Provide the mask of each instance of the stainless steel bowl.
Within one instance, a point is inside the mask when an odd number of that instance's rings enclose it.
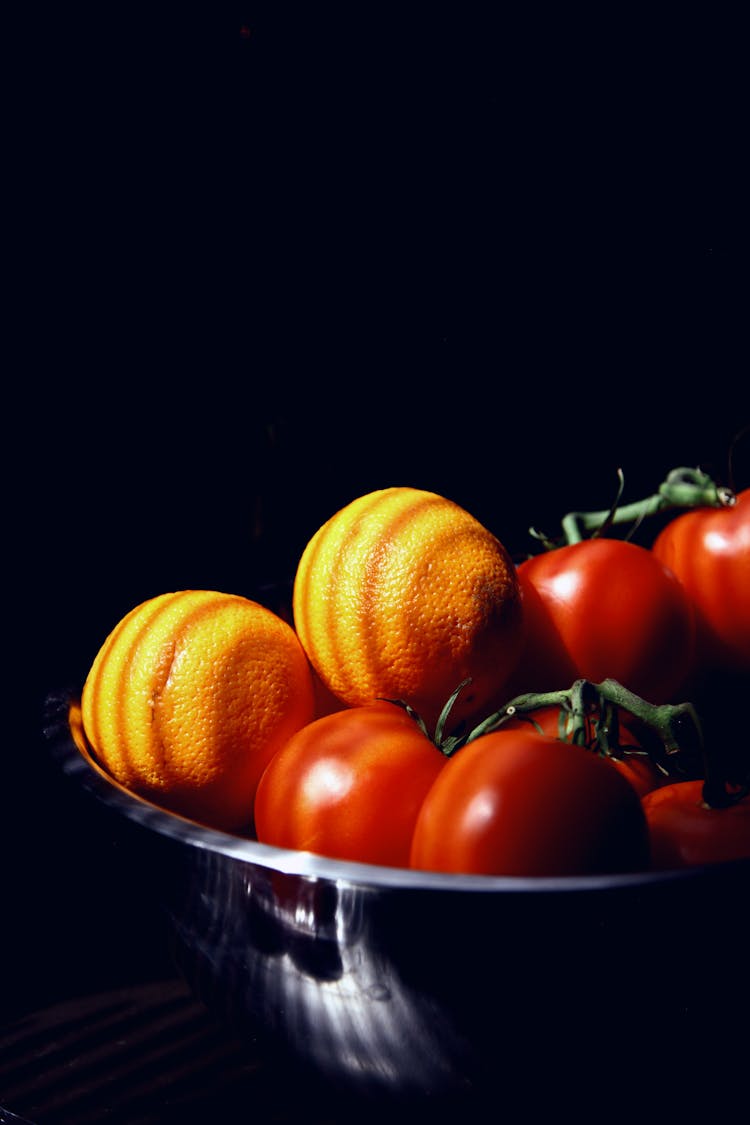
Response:
[[[747,913],[750,861],[679,872],[567,878],[529,878],[443,875],[344,862],[272,847],[200,826],[132,795],[104,773],[88,752],[78,724],[77,701],[66,696],[50,696],[45,724],[51,752],[68,778],[138,834],[157,876],[179,966],[198,997],[247,1036],[263,1036],[305,1072],[356,1095],[433,1099],[443,1104],[501,1089],[535,1099],[558,1097],[563,1084],[575,1100],[620,1078],[662,1074],[666,1098],[669,1072],[693,1058],[706,1074],[709,1049],[723,1064],[738,1038],[721,1038],[744,984],[750,935]]]

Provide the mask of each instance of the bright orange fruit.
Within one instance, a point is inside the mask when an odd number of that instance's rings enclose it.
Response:
[[[389,487],[359,497],[331,517],[312,537],[299,560],[292,594],[295,629],[313,667],[327,689],[349,705],[369,703],[379,697],[404,700],[417,710],[432,731],[444,702],[466,677],[473,682],[462,692],[451,715],[455,721],[481,713],[492,702],[502,703],[502,692],[517,659],[520,645],[521,603],[514,565],[502,543],[472,515],[451,500],[434,493],[407,487]]]
[[[258,780],[270,758],[315,712],[311,669],[292,627],[267,608],[242,596],[212,591],[188,590],[161,594],[133,608],[110,633],[95,658],[83,688],[81,703],[84,732],[99,762],[121,784],[164,807],[211,826],[228,830],[242,830],[252,825],[252,808]]]

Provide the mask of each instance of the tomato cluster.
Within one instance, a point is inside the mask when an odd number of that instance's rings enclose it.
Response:
[[[542,700],[514,714],[504,707],[486,727],[446,742],[431,736],[407,708],[387,701],[328,713],[297,733],[273,759],[262,778],[255,801],[255,830],[261,842],[357,861],[451,872],[545,876],[631,871],[750,858],[750,807],[747,748],[731,755],[702,742],[698,723],[686,752],[676,745],[672,727],[654,730],[648,719],[708,682],[719,686],[710,706],[720,706],[724,676],[746,685],[750,666],[750,492],[743,492],[724,506],[696,508],[668,522],[649,548],[606,534],[551,547],[518,565],[524,612],[524,636],[518,663],[504,698]],[[637,706],[606,706],[606,692],[577,713],[565,689],[580,683],[598,688],[613,681]],[[546,692],[565,696],[545,706]]]
[[[523,595],[525,640],[513,686],[520,690],[547,690],[581,677],[597,682],[609,676],[656,703],[674,698],[692,685],[696,677],[720,669],[750,674],[750,491],[744,491],[725,507],[692,509],[667,523],[650,548],[621,538],[595,537],[557,547],[522,561],[517,569]]]
[[[547,876],[631,871],[709,862],[719,858],[750,858],[750,800],[727,801],[724,808],[706,806],[703,780],[671,778],[648,745],[649,739],[634,715],[626,716],[613,753],[596,752],[601,741],[571,741],[554,728],[565,719],[565,708],[542,706],[480,734],[447,756],[406,711],[388,701],[346,709],[321,717],[298,732],[272,760],[261,779],[255,802],[255,829],[262,842],[348,860],[459,873]],[[595,709],[587,718],[586,730],[602,721]]]
[[[261,780],[255,800],[255,826],[259,840],[278,846],[315,851],[332,857],[383,864],[462,872],[549,875],[590,871],[635,870],[647,864],[646,824],[636,789],[610,762],[583,748],[522,726],[484,734],[447,757],[404,710],[388,701],[349,709],[322,717],[300,731],[273,758]]]

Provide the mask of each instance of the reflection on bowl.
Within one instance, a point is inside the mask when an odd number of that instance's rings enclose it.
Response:
[[[700,1044],[701,1066],[707,1065],[704,1021],[710,1021],[712,1050],[724,1050],[717,1033],[741,986],[750,934],[745,906],[750,885],[750,860],[679,872],[539,879],[448,875],[349,863],[269,846],[197,825],[130,794],[106,775],[87,750],[76,699],[51,695],[45,720],[50,749],[66,776],[112,813],[112,824],[133,827],[158,877],[180,968],[199,998],[249,1036],[261,1035],[318,1078],[359,1094],[451,1100],[498,1089],[540,1099],[559,1095],[561,1083],[592,1092],[594,1076],[604,1086],[644,1051],[662,1075]]]

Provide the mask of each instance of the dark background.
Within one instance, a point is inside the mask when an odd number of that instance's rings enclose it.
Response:
[[[172,588],[205,587],[256,595],[270,582],[290,576],[308,537],[333,511],[364,491],[403,483],[447,494],[487,523],[516,556],[530,549],[529,525],[555,532],[568,509],[607,507],[622,467],[628,500],[646,496],[675,465],[700,465],[723,482],[747,487],[747,440],[737,446],[733,479],[729,447],[749,422],[746,247],[726,228],[719,203],[737,151],[727,137],[737,75],[707,28],[699,51],[677,32],[664,71],[664,38],[594,28],[594,47],[573,28],[468,14],[459,6],[415,13],[295,11],[284,4],[249,6],[229,21],[210,26],[185,13],[136,24],[128,17],[30,17],[20,41],[10,317],[14,333],[5,410],[9,727],[3,751],[1,999],[12,1017],[62,998],[165,972],[158,930],[142,881],[56,776],[40,733],[46,693],[81,681],[106,634],[135,603]]]

